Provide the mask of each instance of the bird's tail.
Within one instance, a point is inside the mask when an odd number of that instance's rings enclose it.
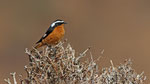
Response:
[[[35,47],[35,49],[39,48],[43,46],[43,43],[42,42],[38,43]]]
[[[36,51],[34,50],[43,46],[43,43],[41,42],[39,43],[34,47],[36,49],[32,49],[31,52],[32,52]]]

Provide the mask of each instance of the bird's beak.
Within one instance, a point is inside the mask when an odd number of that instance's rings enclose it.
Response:
[[[67,24],[65,21],[64,24]]]

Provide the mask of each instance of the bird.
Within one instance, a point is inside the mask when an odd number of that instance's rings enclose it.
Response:
[[[53,45],[57,45],[61,40],[64,36],[65,32],[64,25],[67,24],[65,21],[58,19],[54,21],[50,26],[46,32],[41,38],[40,40],[36,42],[37,46],[36,44],[35,49],[37,49],[45,45],[52,46]]]

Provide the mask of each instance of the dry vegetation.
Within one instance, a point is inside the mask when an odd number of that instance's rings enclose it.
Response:
[[[86,50],[82,53],[78,55],[76,55],[76,53],[74,49],[73,50],[70,44],[66,44],[66,47],[64,47],[64,43],[60,42],[58,45],[50,47],[43,48],[43,50],[39,51],[35,49],[34,50],[32,53],[30,50],[26,49],[25,53],[29,56],[29,64],[24,67],[25,72],[26,70],[27,75],[24,79],[20,74],[19,79],[19,80],[16,79],[15,74],[17,73],[11,73],[12,77],[12,80],[8,79],[5,79],[6,83],[11,84],[17,84],[18,81],[18,83],[19,84],[143,84],[146,78],[147,77],[143,76],[143,73],[139,74],[136,73],[134,69],[131,68],[132,63],[130,60],[126,60],[124,63],[119,66],[114,66],[112,61],[109,62],[111,62],[111,66],[107,68],[103,68],[102,70],[99,70],[98,66],[94,60],[93,59],[91,54],[91,60],[89,61],[80,61],[80,58],[85,58],[86,55],[89,50],[89,49]]]

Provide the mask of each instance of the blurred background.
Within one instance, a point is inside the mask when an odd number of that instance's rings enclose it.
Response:
[[[133,64],[133,68],[140,74],[143,70],[146,76],[150,79],[150,0],[0,0],[0,83],[3,84],[3,79],[10,77],[9,74],[11,72],[16,72],[19,74],[25,74],[24,65],[28,65],[28,56],[24,53],[26,48],[31,49],[34,44],[38,41],[48,28],[51,23],[52,22],[57,19],[61,19],[69,23],[65,25],[66,31],[65,39],[66,37],[69,43],[71,43],[72,47],[79,53],[85,50],[87,47],[92,46],[92,53],[95,59],[101,55],[101,50],[104,49],[105,51],[102,57],[99,62],[99,67],[107,67],[111,64],[109,60],[113,60],[114,65],[118,65],[126,59],[132,58]],[[147,78],[147,83],[149,80]]]

